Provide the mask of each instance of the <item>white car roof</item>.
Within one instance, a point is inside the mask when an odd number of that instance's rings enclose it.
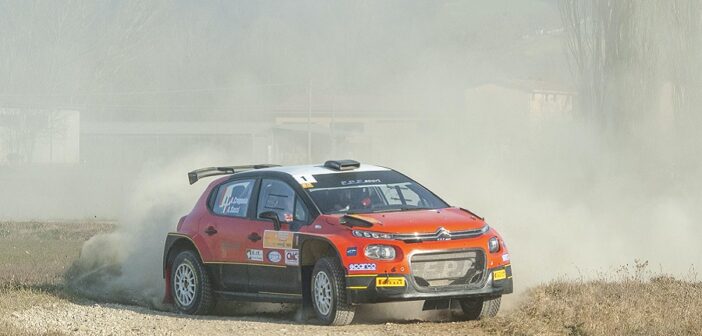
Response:
[[[306,165],[288,166],[274,167],[259,169],[256,171],[275,171],[289,174],[293,177],[328,174],[335,174],[351,172],[385,171],[389,171],[390,169],[383,167],[365,164],[361,164],[359,168],[348,170],[338,170],[327,168],[322,164],[317,165]]]

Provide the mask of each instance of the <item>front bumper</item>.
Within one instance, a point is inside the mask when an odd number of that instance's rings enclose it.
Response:
[[[473,286],[422,287],[417,285],[410,274],[355,274],[347,275],[346,279],[348,302],[352,304],[372,303],[436,299],[447,299],[477,297],[491,297],[513,293],[513,285],[511,264],[490,269],[482,285]],[[404,278],[404,285],[382,286],[377,286],[378,281],[383,282],[387,279],[397,279]]]

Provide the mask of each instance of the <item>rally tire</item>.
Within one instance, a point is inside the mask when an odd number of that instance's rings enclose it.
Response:
[[[336,326],[347,325],[352,322],[355,312],[355,307],[347,303],[345,274],[344,270],[337,258],[333,257],[321,257],[315,264],[312,274],[311,281],[311,297],[314,311],[317,318],[322,324]]]
[[[501,296],[488,298],[479,298],[463,299],[459,301],[464,315],[461,317],[465,320],[479,320],[484,318],[495,317],[499,310],[501,302]]]
[[[210,279],[207,271],[197,255],[193,251],[187,250],[179,253],[174,260],[171,270],[171,294],[175,306],[178,311],[185,314],[194,315],[204,315],[208,314],[213,310],[215,303]]]

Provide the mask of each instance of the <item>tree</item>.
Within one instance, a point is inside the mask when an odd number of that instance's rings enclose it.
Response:
[[[611,131],[627,130],[633,120],[645,118],[658,110],[662,86],[666,83],[673,83],[673,98],[676,115],[688,114],[693,96],[688,91],[693,88],[700,77],[700,5],[698,0],[657,0],[647,1],[625,0],[561,0],[559,4],[560,14],[566,35],[566,47],[578,92],[577,108],[582,115]]]

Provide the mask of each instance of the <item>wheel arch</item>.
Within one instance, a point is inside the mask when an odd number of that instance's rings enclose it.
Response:
[[[202,262],[202,256],[194,241],[188,236],[176,233],[169,233],[167,236],[164,248],[162,273],[165,283],[164,303],[172,303],[171,288],[171,267],[175,259],[179,252],[187,250],[193,251]]]
[[[340,253],[333,242],[325,237],[301,235],[299,243],[300,248],[300,267],[307,266],[313,266],[318,259],[324,256],[333,256],[339,259],[340,262],[343,262],[342,257]]]
[[[330,266],[332,279],[330,279],[336,288],[335,300],[336,304],[329,314],[329,320],[322,319],[324,324],[331,325],[346,325],[352,322],[355,312],[355,308],[349,301],[348,291],[346,288],[346,270],[344,266],[344,260],[335,243],[325,237],[315,236],[310,236],[308,239],[300,241],[300,268],[302,277],[303,295],[303,306],[307,304],[317,313],[318,318],[321,318],[312,297],[312,277],[316,268],[317,261],[321,259],[327,261],[326,265]],[[329,264],[329,257],[335,258],[337,262]]]
[[[321,258],[325,256],[333,256],[342,262],[341,256],[336,246],[332,241],[325,237],[313,235],[307,235],[301,234],[298,241],[299,255],[300,284],[302,288],[303,302],[303,306],[311,307],[312,303],[310,285],[311,287],[311,276],[315,263]]]
[[[202,256],[199,251],[194,241],[188,236],[179,234],[169,233],[167,237],[166,242],[164,247],[163,264],[163,277],[167,279],[168,273],[168,269],[174,260],[178,252],[186,250],[191,250],[196,253],[201,262],[202,260]]]

